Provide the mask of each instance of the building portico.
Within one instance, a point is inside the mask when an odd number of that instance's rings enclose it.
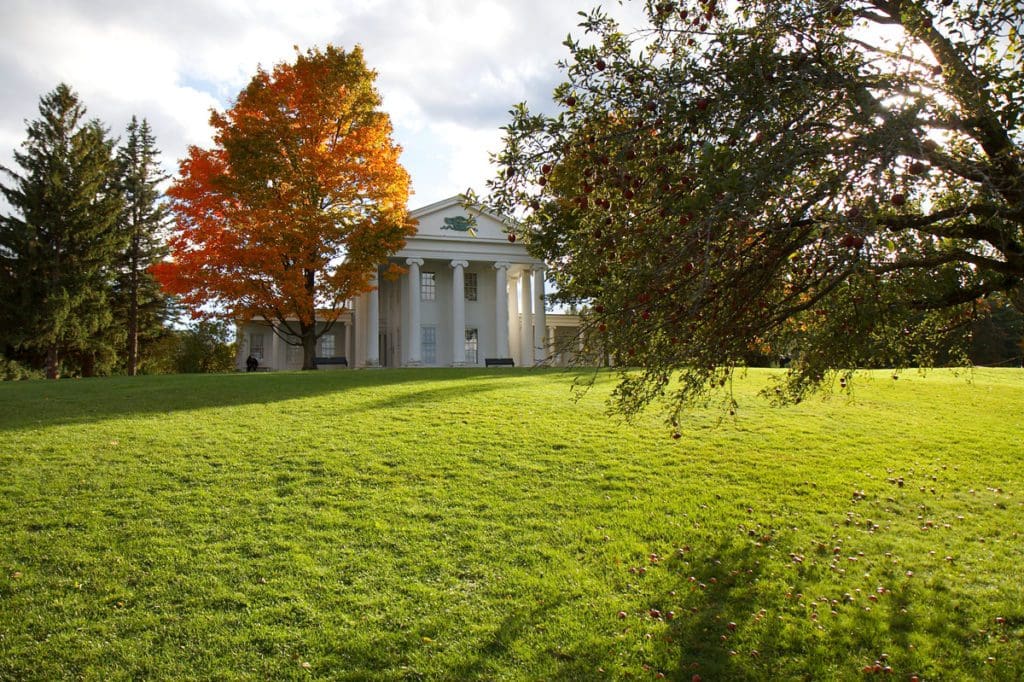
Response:
[[[560,361],[552,345],[558,336],[545,308],[546,271],[544,262],[530,256],[524,245],[508,238],[509,225],[498,216],[463,205],[463,198],[458,196],[412,211],[409,216],[418,222],[418,234],[408,239],[404,248],[378,267],[371,280],[372,289],[354,299],[344,324],[347,367],[483,367],[488,360],[513,361],[515,366],[530,367],[551,360]],[[571,323],[563,314],[556,326],[564,328]]]
[[[366,319],[369,327],[361,343],[356,346],[355,366],[483,366],[488,358],[512,359],[517,366],[530,366],[545,359],[544,263],[530,256],[523,245],[508,241],[506,225],[501,219],[483,211],[468,212],[459,196],[411,212],[419,224],[417,235],[408,239],[406,246],[378,269],[378,290],[359,297],[355,306],[356,318]],[[373,307],[377,317],[377,363],[371,361]],[[396,279],[384,276],[392,263],[405,271]]]

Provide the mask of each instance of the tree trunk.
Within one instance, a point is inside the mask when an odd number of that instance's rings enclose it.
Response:
[[[96,358],[95,353],[86,351],[88,352],[83,353],[81,357],[81,375],[85,378],[90,378],[96,375],[95,367],[96,363]]]
[[[129,313],[128,338],[128,354],[127,375],[132,376],[137,376],[138,352],[138,334],[137,305],[133,299]]]
[[[316,357],[316,328],[315,323],[311,325],[300,323],[300,329],[303,351],[303,370],[317,370]]]
[[[316,339],[315,282],[315,270],[306,269],[303,271],[305,288],[310,300],[312,322],[308,324],[300,320],[299,326],[303,348],[303,370],[316,370]]]
[[[127,338],[128,353],[127,374],[132,377],[137,375],[138,353],[138,278],[138,265],[135,251],[138,249],[133,248],[130,278],[129,295],[129,302]]]
[[[60,239],[54,239],[51,244],[51,247],[54,259],[53,268],[49,274],[50,284],[48,295],[52,296],[58,289],[60,282],[62,243]],[[53,341],[47,346],[46,353],[46,375],[47,379],[56,379],[60,378],[60,359],[57,341]],[[57,338],[60,338],[61,334],[56,334]]]
[[[46,361],[46,379],[57,379],[60,377],[59,366],[59,358],[57,346],[54,343],[47,348]]]

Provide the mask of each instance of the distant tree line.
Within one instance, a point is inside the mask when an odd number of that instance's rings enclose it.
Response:
[[[13,157],[19,169],[0,167],[0,188],[8,206],[0,217],[0,378],[6,379],[198,371],[227,371],[234,363],[224,324],[203,323],[184,330],[173,324],[179,316],[174,300],[166,295],[152,275],[152,267],[165,257],[169,213],[160,187],[168,178],[160,169],[155,138],[147,121],[132,117],[120,146],[100,120],[86,118],[86,108],[70,86],[63,84],[41,98],[38,118],[27,123],[27,137]]]

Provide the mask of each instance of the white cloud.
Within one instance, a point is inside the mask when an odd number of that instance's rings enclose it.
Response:
[[[24,139],[24,120],[35,117],[38,98],[64,80],[78,91],[89,110],[119,135],[133,113],[150,120],[170,171],[190,144],[210,144],[209,109],[226,107],[261,65],[266,68],[294,58],[293,45],[301,49],[333,43],[346,49],[361,43],[369,65],[379,72],[378,87],[394,123],[397,141],[407,149],[403,159],[412,174],[418,204],[444,198],[471,185],[479,189],[491,173],[487,152],[496,150],[509,107],[523,99],[543,108],[560,76],[553,64],[566,53],[560,42],[576,26],[578,8],[573,2],[472,0],[291,0],[181,0],[171,3],[148,0],[5,0],[0,6],[0,24],[6,28],[0,48],[0,164],[9,164],[9,151]],[[635,15],[636,7],[613,10]]]

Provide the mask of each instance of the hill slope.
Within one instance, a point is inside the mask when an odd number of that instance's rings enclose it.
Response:
[[[720,425],[718,411],[696,412],[675,441],[655,414],[628,425],[604,414],[609,377],[576,402],[569,393],[573,375],[553,371],[398,371],[123,378],[0,386],[0,679],[271,679],[653,679],[660,673],[671,679],[861,679],[865,668],[890,666],[900,679],[1015,679],[1024,675],[1024,611],[1018,581],[1024,558],[1024,371],[980,370],[971,376],[869,373],[858,380],[852,393],[777,410],[753,397],[769,374],[755,371],[736,387],[743,407]]]

